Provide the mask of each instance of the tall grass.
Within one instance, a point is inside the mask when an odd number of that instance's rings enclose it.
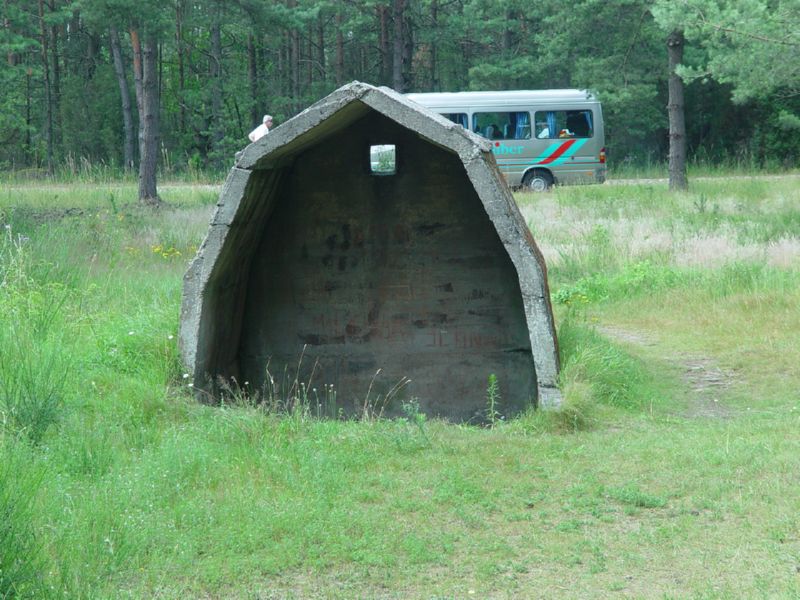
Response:
[[[57,164],[52,174],[43,168],[13,169],[3,170],[0,176],[0,183],[11,184],[24,184],[38,182],[69,184],[117,184],[121,182],[136,184],[138,172],[134,170],[126,170],[120,165],[100,160],[91,161],[85,157],[70,154]],[[216,171],[209,169],[201,169],[196,161],[188,157],[177,157],[165,150],[161,156],[158,174],[159,181],[180,182],[194,184],[204,184],[225,179],[225,170]],[[230,164],[234,164],[231,156]]]
[[[603,186],[563,189],[542,197],[520,196],[523,211],[548,262],[549,272],[557,286],[562,281],[572,286],[581,278],[587,279],[633,269],[632,265],[649,263],[655,268],[712,270],[737,263],[790,269],[800,261],[800,212],[796,209],[800,198],[800,187],[793,182],[778,180],[773,182],[753,181],[698,182],[697,189],[687,194],[669,194],[665,185]]]
[[[56,167],[53,173],[48,173],[44,168],[6,169],[0,175],[0,183],[18,185],[40,182],[83,185],[88,184],[118,184],[122,182],[136,184],[137,171],[126,170],[119,165],[101,160],[90,160],[83,156],[67,155]],[[687,166],[689,177],[715,177],[748,176],[754,174],[783,174],[797,172],[790,164],[778,159],[766,161],[751,155],[720,157],[696,155],[689,160]],[[226,173],[224,169],[217,171],[201,167],[195,158],[163,152],[158,175],[160,182],[179,182],[193,184],[206,184],[224,179]],[[614,157],[613,152],[608,166],[610,179],[655,179],[668,177],[668,164],[652,152],[636,160],[627,160],[623,157]]]
[[[562,385],[569,391],[571,386],[580,385],[589,386],[582,393],[588,392],[589,397],[582,399],[626,409],[641,409],[662,403],[661,393],[663,384],[649,371],[642,361],[634,358],[610,342],[591,327],[576,321],[574,316],[563,321],[559,330],[559,340],[563,366],[561,377]]]
[[[749,154],[739,156],[719,157],[711,157],[696,155],[687,162],[687,171],[690,178],[709,177],[751,176],[755,173],[760,175],[769,174],[776,174],[797,173],[796,168],[790,163],[778,159],[764,160]],[[616,157],[612,155],[608,165],[610,179],[663,179],[668,177],[668,163],[650,153],[638,160],[626,160],[620,157]]]
[[[25,222],[35,225],[47,224],[60,220],[78,220],[101,213],[129,215],[140,213],[142,209],[137,200],[137,189],[135,184],[115,182],[107,184],[32,184],[4,186],[0,191],[0,215],[7,214],[7,219],[13,219],[19,229]],[[165,213],[169,214],[171,209],[196,208],[206,207],[209,213],[219,194],[218,185],[199,185],[174,183],[162,185],[158,193],[166,202]]]
[[[23,434],[36,444],[40,441],[49,427],[57,422],[63,406],[65,389],[70,370],[68,344],[65,338],[64,324],[61,320],[61,309],[67,293],[61,284],[52,281],[42,284],[31,277],[30,257],[25,246],[29,240],[24,236],[14,233],[12,227],[8,225],[0,242],[0,311],[4,316],[0,331],[0,413],[5,426]]]
[[[42,540],[37,537],[33,523],[36,502],[44,472],[36,463],[24,441],[0,430],[0,599],[44,598],[49,596],[48,579],[45,560],[42,554]]]
[[[176,345],[181,277],[206,228],[211,203],[195,192],[174,191],[174,210],[152,214],[135,207],[135,198],[98,186],[0,193],[3,231],[0,289],[0,318],[0,385],[4,385],[0,441],[0,522],[1,597],[139,598],[231,597],[525,597],[597,590],[597,595],[790,596],[797,591],[795,575],[799,506],[793,491],[796,456],[796,373],[791,331],[797,328],[798,275],[796,267],[728,259],[717,265],[680,262],[685,240],[714,231],[734,246],[796,238],[795,192],[788,188],[723,184],[684,196],[672,196],[654,186],[614,191],[611,187],[575,188],[521,201],[548,258],[559,332],[565,405],[562,411],[530,413],[488,429],[429,420],[410,402],[402,419],[334,419],[317,419],[309,390],[257,406],[236,388],[222,407],[199,405],[183,377]],[[687,393],[679,372],[655,352],[705,350],[736,370],[739,380],[721,400],[755,408],[723,422],[678,417]],[[596,325],[612,322],[651,329],[665,338],[659,349],[642,350],[610,341]],[[10,416],[21,399],[34,399],[40,418]],[[709,555],[725,568],[708,570]],[[57,193],[58,212],[46,206]],[[73,201],[82,211],[65,214]]]

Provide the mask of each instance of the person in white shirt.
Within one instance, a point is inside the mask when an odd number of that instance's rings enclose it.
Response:
[[[259,139],[266,135],[273,126],[273,117],[270,115],[264,115],[262,122],[262,124],[257,127],[249,133],[248,137],[251,142],[255,142]]]

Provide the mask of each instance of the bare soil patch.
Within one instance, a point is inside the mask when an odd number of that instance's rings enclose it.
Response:
[[[690,404],[684,414],[688,417],[728,418],[734,415],[733,411],[724,402],[724,394],[732,385],[735,376],[732,372],[723,370],[711,359],[707,357],[689,356],[677,357],[683,369],[683,378],[690,388],[692,393]]]
[[[712,418],[723,419],[735,416],[735,411],[724,403],[725,395],[735,380],[735,373],[720,367],[713,358],[692,353],[671,354],[665,352],[659,356],[668,363],[676,365],[680,368],[683,381],[689,390],[689,400],[688,405],[681,415],[687,418]],[[659,348],[659,340],[650,333],[625,329],[614,326],[600,326],[597,331],[616,341],[631,345]]]

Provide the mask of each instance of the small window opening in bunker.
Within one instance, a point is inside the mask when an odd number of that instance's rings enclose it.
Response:
[[[370,172],[374,175],[379,175],[383,176],[396,174],[396,148],[394,144],[383,144],[379,145],[374,145],[370,146]]]

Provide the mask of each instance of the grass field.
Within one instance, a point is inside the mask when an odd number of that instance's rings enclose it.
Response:
[[[161,188],[171,208],[155,215],[137,207],[132,184],[7,186],[0,196],[0,598],[688,598],[800,598],[800,189],[795,178],[696,180],[689,194],[669,195],[663,184],[563,188],[544,195],[518,195],[520,207],[547,259],[562,353],[563,411],[528,414],[490,428],[452,425],[411,414],[404,420],[318,420],[302,409],[282,416],[248,405],[200,406],[192,400],[176,352],[181,276],[203,235],[217,192],[204,186]]]

